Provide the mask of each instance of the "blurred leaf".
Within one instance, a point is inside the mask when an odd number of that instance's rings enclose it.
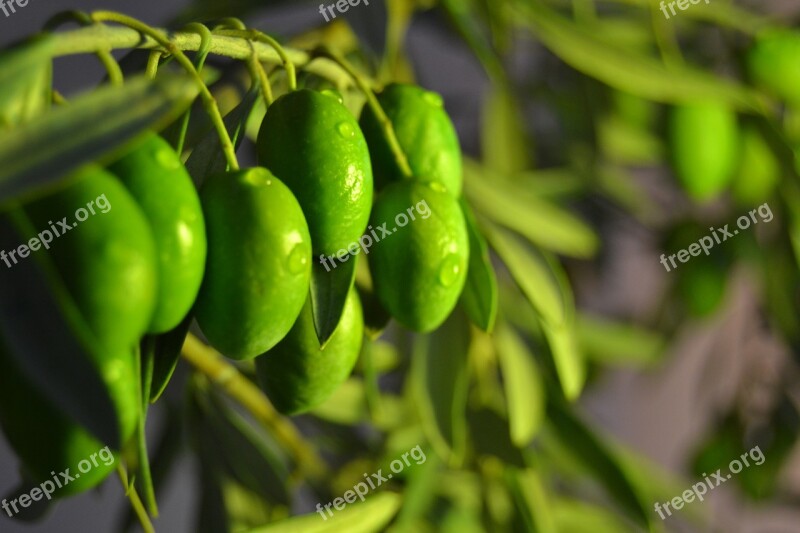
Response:
[[[440,4],[450,18],[457,31],[472,50],[492,80],[498,82],[504,79],[505,75],[503,66],[499,58],[488,42],[483,30],[477,22],[477,17],[474,16],[473,2],[465,0],[440,0]]]
[[[497,457],[505,464],[522,468],[526,467],[525,459],[520,450],[511,440],[510,436],[511,432],[508,422],[492,409],[482,407],[468,413],[469,426],[471,441],[475,454],[479,456],[484,455]]]
[[[498,301],[497,279],[491,261],[487,244],[467,203],[461,198],[460,203],[466,220],[469,237],[470,255],[466,284],[460,297],[461,304],[472,322],[484,331],[491,332],[496,317]]]
[[[586,469],[594,474],[594,478],[603,485],[610,494],[632,519],[643,526],[649,527],[652,521],[649,512],[649,502],[643,503],[624,471],[613,455],[602,443],[590,428],[574,415],[566,404],[552,396],[548,406],[548,420],[555,431],[562,447],[569,451]]]
[[[509,488],[522,515],[527,530],[536,533],[560,533],[561,529],[557,529],[552,510],[552,504],[547,496],[546,488],[539,474],[530,468],[522,470],[508,468],[507,473]]]
[[[25,376],[49,402],[78,423],[102,442],[117,450],[121,447],[118,417],[106,386],[93,362],[104,355],[92,352],[97,344],[91,332],[52,264],[47,261],[48,254],[35,254],[26,261],[21,261],[12,268],[0,267],[0,285],[2,292],[0,299],[0,337],[7,350],[0,350],[14,362]],[[28,242],[27,236],[36,234],[25,214],[20,210],[13,215],[0,214],[0,250],[13,250],[22,242]]]
[[[318,513],[312,513],[287,519],[249,531],[248,533],[338,533],[342,532],[353,533],[377,533],[383,530],[395,516],[400,508],[402,498],[399,494],[388,492],[381,492],[370,496],[365,501],[346,505],[345,509],[333,511],[335,515],[324,518]]]
[[[160,398],[170,381],[179,360],[182,347],[187,336],[194,316],[190,312],[180,324],[170,331],[154,337],[154,364],[150,390],[150,400],[153,404]]]
[[[81,165],[105,156],[148,127],[157,128],[182,112],[196,96],[198,90],[191,78],[185,75],[164,74],[153,80],[143,77],[131,78],[121,87],[107,86],[77,98],[68,105],[56,109],[32,122],[21,125],[12,131],[0,132],[0,203],[14,197],[31,194],[44,187],[53,185]]]
[[[474,208],[494,221],[523,235],[534,244],[558,253],[574,257],[584,258],[593,256],[599,245],[599,241],[592,229],[569,212],[535,196],[516,183],[510,183],[501,179],[492,179],[491,172],[483,169],[475,163],[465,160],[465,194]]]
[[[539,2],[525,2],[514,4],[519,8],[514,11],[520,19],[528,21],[535,37],[566,63],[581,72],[613,87],[642,97],[664,103],[684,103],[689,101],[710,99],[722,103],[726,103],[740,110],[761,112],[767,109],[766,101],[762,95],[735,82],[718,78],[704,71],[688,66],[668,67],[653,58],[636,53],[628,49],[609,44]]]
[[[623,365],[649,365],[658,361],[666,345],[666,339],[657,333],[629,325],[592,317],[586,314],[579,314],[577,318],[576,330],[578,343],[583,353],[590,359],[602,364]]]
[[[545,260],[534,250],[508,231],[486,225],[485,233],[492,247],[497,253],[528,300],[544,321],[551,324],[563,324],[567,319],[565,305],[557,283]]]
[[[334,392],[325,402],[311,410],[311,414],[329,422],[344,425],[356,425],[368,419],[368,415],[365,390],[363,382],[355,378],[350,378],[337,388]]]
[[[550,347],[554,365],[565,396],[568,400],[575,400],[580,396],[586,377],[586,366],[582,355],[577,345],[573,328],[566,325],[550,325],[545,322],[542,326]]]
[[[52,58],[55,44],[51,38],[45,34],[0,53],[0,113],[0,131],[29,121],[41,114],[50,107],[52,75]]]
[[[609,160],[622,164],[633,165],[654,165],[663,160],[665,150],[661,139],[649,131],[635,126],[615,114],[611,114],[598,119],[597,128],[598,140],[602,151]]]
[[[511,440],[516,446],[523,447],[529,444],[540,428],[544,420],[545,408],[545,393],[540,374],[533,357],[521,338],[507,325],[498,325],[494,338],[501,367],[505,387]]]
[[[522,111],[509,89],[501,86],[492,87],[485,100],[482,116],[483,129],[481,134],[482,150],[482,161],[489,168],[505,174],[510,174],[528,169],[532,166],[533,144],[526,131],[522,120],[523,116]]]
[[[185,165],[193,179],[195,185],[199,188],[207,177],[227,170],[227,161],[223,152],[217,131],[212,128],[194,148]],[[238,105],[224,117],[223,121],[228,132],[235,149],[239,147],[245,136],[245,127],[249,116],[255,104],[260,98],[260,91],[257,83],[247,92]]]
[[[440,476],[441,471],[439,458],[434,454],[427,454],[425,463],[416,466],[408,472],[403,505],[390,531],[394,533],[413,532],[415,523],[424,518],[435,504],[437,487],[441,481]]]
[[[468,351],[469,333],[466,322],[457,310],[438,330],[431,334],[418,338],[413,351],[411,370],[411,392],[420,414],[427,437],[441,457],[449,459],[450,464],[460,464],[465,454],[467,428],[465,416],[469,378],[468,359],[467,355]]]
[[[584,533],[588,531],[595,533],[622,533],[635,531],[622,520],[614,514],[599,506],[593,505],[575,500],[570,500],[561,498],[556,500],[552,508],[552,512],[558,533]]]
[[[355,279],[356,263],[359,259],[355,256],[351,256],[348,261],[343,263],[333,259],[334,268],[330,269],[312,258],[312,272],[310,294],[314,324],[320,346],[324,347],[337,327],[342,315],[347,297]]]
[[[215,392],[208,388],[193,386],[191,429],[194,436],[194,444],[200,456],[204,468],[212,469],[237,482],[249,490],[261,495],[270,501],[285,505],[289,504],[288,483],[288,468],[283,457],[278,454],[273,443],[269,442],[264,435],[238,413],[225,405]]]

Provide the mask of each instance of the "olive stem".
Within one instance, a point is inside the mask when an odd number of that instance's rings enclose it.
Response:
[[[155,530],[135,488],[129,485],[126,472],[120,463],[117,467],[119,478],[133,509],[139,520],[143,530],[146,533],[155,533]]]
[[[162,56],[161,51],[154,50],[149,53],[148,62],[146,68],[146,73],[147,77],[151,79],[155,79],[157,74],[160,60]]]
[[[336,63],[349,74],[361,91],[363,92],[372,111],[381,125],[386,139],[395,157],[395,161],[405,178],[412,178],[413,174],[406,155],[401,147],[392,123],[384,111],[368,82],[363,75],[358,72],[350,63],[327,47],[321,46],[314,50],[312,54],[315,57],[324,57]]]
[[[293,92],[297,87],[295,66],[284,49],[275,39],[268,35],[255,29],[243,30],[234,29],[232,30],[223,30],[216,32],[220,35],[225,36],[238,37],[249,40],[266,44],[273,48],[281,59],[284,68],[287,74],[289,89]]]
[[[234,147],[224,123],[216,101],[197,70],[181,49],[171,42],[165,34],[131,17],[111,11],[96,11],[91,14],[92,19],[98,22],[116,22],[151,38],[173,55],[180,64],[195,80],[199,88],[204,107],[209,116],[218,134],[222,149],[231,171],[240,170]]]
[[[210,381],[225,391],[228,395],[249,411],[257,420],[265,426],[284,447],[293,453],[298,471],[305,471],[309,476],[318,477],[324,474],[327,470],[325,463],[305,442],[295,426],[288,420],[278,414],[262,391],[212,348],[206,345],[190,334],[186,338],[181,352],[184,359],[199,371],[208,377]]]
[[[150,389],[152,380],[154,364],[154,340],[148,336],[136,350],[137,368],[139,372],[140,412],[137,428],[137,435],[138,475],[136,481],[140,484],[149,514],[154,517],[158,517],[159,512],[152,480],[146,437],[146,422],[149,405]]]

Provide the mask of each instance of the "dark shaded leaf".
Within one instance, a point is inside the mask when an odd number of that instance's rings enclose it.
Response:
[[[179,360],[182,346],[191,326],[193,317],[190,312],[180,324],[170,331],[157,336],[153,340],[153,369],[150,390],[150,401],[155,403],[163,393],[173,374]]]
[[[58,108],[34,121],[24,124],[10,132],[0,132],[0,203],[15,197],[32,194],[45,187],[52,186],[80,166],[108,155],[148,127],[156,129],[182,112],[196,96],[198,89],[190,77],[183,75],[165,74],[153,80],[143,77],[129,79],[123,87],[107,86],[73,100],[70,105]]]
[[[491,332],[496,318],[498,302],[498,294],[496,274],[492,265],[487,244],[467,203],[462,198],[460,202],[467,224],[469,238],[470,254],[466,284],[460,297],[461,304],[472,322],[486,332]]]
[[[93,336],[52,266],[45,263],[41,253],[9,267],[0,264],[0,287],[3,287],[0,302],[0,336],[11,357],[30,381],[39,388],[39,392],[70,417],[103,442],[115,449],[120,449],[118,417],[106,387],[92,361],[97,358],[90,352],[94,349]],[[16,224],[6,215],[0,215],[0,250],[13,250],[26,240]]]
[[[310,294],[315,328],[320,345],[324,347],[334,332],[339,323],[349,291],[353,284],[355,277],[357,257],[351,256],[349,261],[343,263],[333,259],[334,268],[331,269],[312,259],[312,272]]]

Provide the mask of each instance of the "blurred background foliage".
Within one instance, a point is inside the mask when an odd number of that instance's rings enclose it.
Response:
[[[458,125],[466,114],[479,115],[476,139],[465,138],[464,207],[469,210],[472,250],[468,288],[457,311],[439,331],[425,336],[407,334],[367,308],[370,333],[355,374],[322,407],[292,420],[305,442],[327,465],[303,478],[296,476],[296,456],[202,376],[187,378],[184,397],[165,397],[168,413],[151,462],[157,493],[167,481],[186,437],[198,459],[201,499],[194,527],[199,531],[340,531],[549,532],[708,531],[721,526],[708,504],[694,503],[663,523],[652,507],[679,495],[705,473],[717,470],[758,444],[767,461],[732,478],[737,500],[765,506],[796,503],[800,491],[786,479],[799,428],[797,370],[800,237],[800,194],[795,152],[800,146],[796,105],[756,85],[747,70],[746,56],[760,35],[791,23],[778,9],[716,0],[691,6],[668,20],[655,2],[640,0],[386,0],[356,7],[329,24],[280,38],[290,46],[309,48],[324,41],[379,81],[428,81],[411,51],[408,30],[415,24],[441,26],[447,45],[468,50],[484,76],[482,107],[468,109],[444,96]],[[615,371],[656,376],[684,346],[684,333],[710,327],[719,336],[732,335],[730,312],[747,305],[760,334],[783,356],[763,357],[733,377],[724,372],[729,354],[721,353],[694,378],[688,399],[714,389],[713,410],[679,468],[668,469],[637,452],[592,417],[584,398]],[[669,122],[675,107],[710,101],[736,114],[737,160],[728,182],[709,198],[698,198],[674,173],[676,139]],[[259,99],[247,97],[242,67],[208,59],[208,72],[227,122],[253,139],[265,110]],[[766,201],[775,220],[756,226],[667,274],[658,262],[661,253],[672,254]],[[313,511],[317,502],[327,503],[420,443],[428,460],[410,466],[377,491],[325,522]],[[169,25],[233,15],[249,20],[299,4],[280,0],[197,0]],[[196,111],[186,146],[201,146],[208,127]],[[337,86],[354,111],[364,103],[357,90],[346,83]],[[196,171],[220,164],[198,152],[186,164]],[[320,89],[336,85],[309,74],[300,82]],[[368,273],[361,267],[356,275],[361,289],[369,294]],[[438,75],[458,85],[457,65]],[[122,64],[141,69],[134,52]],[[639,431],[662,424],[654,414]],[[251,378],[252,367],[238,365]]]

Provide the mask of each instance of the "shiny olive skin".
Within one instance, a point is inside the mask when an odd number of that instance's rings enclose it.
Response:
[[[272,348],[288,333],[304,305],[309,290],[311,266],[311,239],[301,208],[291,191],[267,169],[257,167],[209,177],[201,188],[200,195],[206,221],[208,240],[206,273],[195,308],[197,322],[210,343],[226,356],[236,359],[251,359]]]
[[[333,255],[359,239],[366,227],[373,198],[373,177],[369,151],[365,139],[357,122],[335,93],[322,93],[305,89],[288,93],[275,100],[269,107],[262,123],[257,140],[258,161],[289,187],[301,205],[307,221],[315,254]]]
[[[158,273],[158,292],[155,311],[148,329],[151,334],[163,333],[176,327],[188,313],[197,297],[204,273],[207,246],[204,220],[199,198],[189,174],[178,155],[164,139],[154,133],[149,133],[130,150],[109,166],[109,170],[117,175],[143,211],[151,226],[156,246]]]
[[[271,350],[256,359],[257,374],[265,392],[277,409],[284,414],[301,414],[324,402],[350,375],[357,361],[363,340],[364,326],[362,307],[356,289],[351,288],[338,326],[322,350],[320,346],[314,324],[310,299],[306,303],[298,319],[287,336]]]

